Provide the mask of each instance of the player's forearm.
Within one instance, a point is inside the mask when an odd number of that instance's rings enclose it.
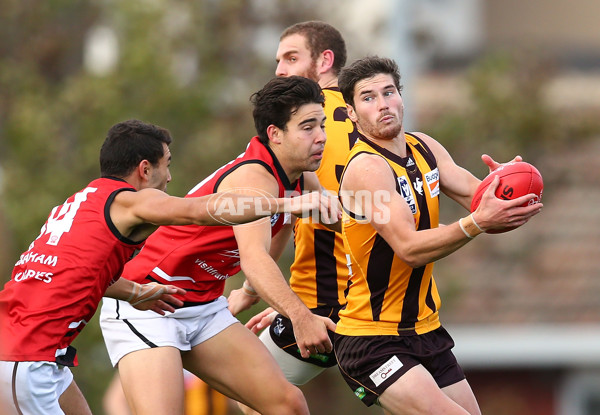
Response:
[[[132,291],[133,287],[136,283],[132,281],[128,280],[124,278],[119,278],[116,282],[109,286],[105,292],[104,296],[121,300],[126,300],[130,295]]]
[[[411,232],[409,238],[406,233],[390,232],[386,229],[384,237],[396,254],[399,257],[411,267],[416,268],[434,262],[447,256],[459,249],[473,239],[460,229],[459,221],[445,226],[424,230]],[[476,236],[475,232],[472,232],[472,237]]]
[[[312,211],[310,204],[302,204],[298,201],[292,201],[292,198],[277,198],[266,196],[248,196],[229,193],[217,193],[205,197],[189,200],[193,203],[192,212],[192,222],[201,225],[232,225],[248,223],[269,216],[280,213],[291,213],[308,212]]]

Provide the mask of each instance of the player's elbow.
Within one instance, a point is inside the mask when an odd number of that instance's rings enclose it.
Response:
[[[412,268],[417,268],[421,267],[425,265],[429,262],[428,258],[416,250],[411,247],[406,247],[396,252],[396,255],[405,263]]]
[[[412,268],[418,268],[423,266],[427,264],[428,262],[422,258],[420,258],[417,256],[409,256],[405,258],[404,262],[409,266]]]

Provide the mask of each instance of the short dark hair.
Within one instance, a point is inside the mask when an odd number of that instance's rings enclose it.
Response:
[[[287,124],[291,118],[292,114],[303,105],[314,103],[324,105],[325,98],[321,89],[317,82],[300,76],[290,76],[288,77],[278,77],[271,80],[259,91],[253,94],[250,99],[254,107],[253,116],[256,129],[259,139],[263,144],[268,145],[269,141],[267,134],[267,129],[271,124],[285,131]]]
[[[369,56],[357,60],[347,67],[342,70],[338,78],[338,84],[345,101],[350,105],[354,106],[354,91],[356,83],[364,79],[371,78],[379,74],[388,74],[392,76],[395,85],[399,92],[403,89],[400,83],[400,75],[397,63],[390,58],[381,58],[377,56]]]
[[[305,37],[308,48],[311,52],[311,56],[315,61],[321,52],[328,50],[332,50],[334,54],[334,61],[332,69],[337,76],[346,63],[347,55],[345,42],[340,32],[332,26],[324,22],[318,21],[308,21],[295,24],[285,29],[280,37],[280,41],[293,34],[299,34]]]
[[[102,176],[110,176],[122,178],[128,176],[143,160],[147,160],[155,167],[164,155],[163,143],[170,145],[172,139],[168,130],[158,126],[133,119],[113,125],[109,130],[100,151],[100,168]]]

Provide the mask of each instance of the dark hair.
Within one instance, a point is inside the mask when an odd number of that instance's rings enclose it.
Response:
[[[259,139],[263,144],[268,145],[269,141],[267,134],[267,129],[271,124],[285,131],[287,124],[291,118],[292,114],[303,105],[314,103],[324,105],[324,96],[320,87],[317,82],[300,76],[290,76],[288,77],[278,77],[271,80],[259,91],[253,94],[250,99],[254,107],[253,116],[256,129]]]
[[[172,140],[169,131],[161,127],[133,119],[116,124],[110,128],[100,151],[100,168],[102,176],[112,176],[122,178],[127,176],[144,160],[148,160],[152,165],[156,166],[164,155],[163,143],[170,144]]]
[[[308,21],[295,24],[285,29],[280,38],[280,40],[294,34],[299,34],[306,38],[307,46],[311,53],[311,57],[316,60],[320,53],[326,50],[332,50],[334,55],[334,62],[332,68],[335,74],[338,75],[340,71],[346,63],[347,55],[345,42],[339,31],[329,24],[319,21]]]
[[[392,76],[395,85],[399,92],[403,89],[400,83],[400,75],[397,63],[390,58],[381,58],[377,56],[370,56],[355,61],[350,65],[342,70],[338,78],[338,84],[345,101],[350,105],[354,106],[354,91],[356,83],[364,79],[371,78],[379,74],[388,74]]]

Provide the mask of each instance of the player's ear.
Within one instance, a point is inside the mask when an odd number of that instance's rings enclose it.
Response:
[[[267,135],[270,141],[276,144],[281,144],[282,137],[282,131],[276,126],[272,124],[267,127]]]
[[[356,113],[355,113],[354,109],[350,104],[346,104],[346,107],[348,116],[352,122],[356,123],[357,121]]]
[[[148,160],[142,160],[138,165],[136,171],[140,178],[143,179],[148,179],[150,175],[151,171],[151,167],[152,167]]]
[[[334,55],[333,51],[332,51],[328,49],[322,52],[321,51],[320,57],[317,63],[318,64],[318,68],[320,73],[324,73],[331,69],[334,63],[335,56]]]

